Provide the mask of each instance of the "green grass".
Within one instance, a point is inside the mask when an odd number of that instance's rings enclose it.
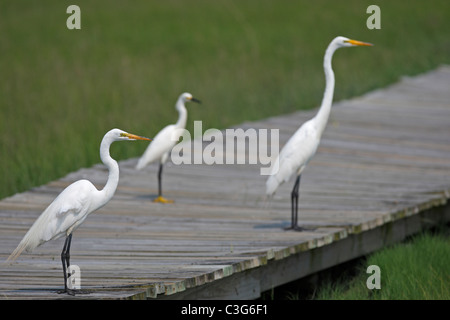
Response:
[[[344,3],[328,1],[292,1],[284,0],[212,1],[208,0],[178,1],[77,1],[81,9],[82,30],[69,31],[66,27],[68,1],[48,0],[38,2],[6,0],[0,3],[0,198],[40,185],[73,171],[99,162],[98,147],[104,133],[115,126],[140,135],[152,136],[163,126],[176,120],[174,104],[180,92],[189,91],[204,102],[201,106],[189,106],[189,130],[194,120],[203,120],[203,128],[213,127],[222,128],[245,121],[315,107],[320,103],[324,85],[322,66],[323,53],[330,40],[338,34],[374,43],[376,47],[341,50],[334,57],[336,79],[335,100],[352,97],[396,81],[403,75],[414,75],[450,61],[450,3],[446,0],[380,2],[382,30],[367,30],[366,25],[366,9],[373,1],[350,0]],[[113,146],[112,155],[119,159],[141,155],[146,145],[141,143],[118,143]]]
[[[450,265],[450,237],[441,234],[433,235],[428,232],[415,237],[411,242],[399,244],[392,247],[384,249],[369,256],[367,260],[358,267],[359,271],[357,275],[349,279],[345,277],[337,282],[330,279],[318,290],[315,299],[324,300],[335,299],[339,300],[343,299],[364,300],[362,299],[388,300],[450,300],[450,275],[448,266]],[[371,265],[376,265],[380,267],[381,289],[375,289],[369,290],[366,285],[367,278],[372,274],[366,274],[366,268]]]
[[[448,225],[443,225],[432,230],[422,232],[411,237],[404,241],[377,251],[367,256],[352,260],[322,271],[310,276],[263,293],[262,299],[267,300],[450,300],[450,275],[448,267],[450,263],[450,241]],[[367,268],[372,265],[380,267],[380,289],[368,289],[366,282],[373,273],[367,273]]]

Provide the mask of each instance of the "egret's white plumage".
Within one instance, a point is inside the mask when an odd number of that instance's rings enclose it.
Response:
[[[324,61],[324,68],[326,84],[321,106],[316,116],[303,124],[288,141],[282,149],[277,158],[271,174],[266,182],[266,194],[271,197],[281,184],[290,180],[293,176],[297,177],[292,194],[292,221],[290,229],[302,229],[297,226],[297,214],[298,192],[300,175],[316,152],[319,145],[322,134],[324,132],[330,113],[333,97],[335,81],[334,74],[332,67],[332,57],[335,51],[341,47],[364,46],[371,46],[371,44],[358,41],[339,36],[332,40],[325,52]]]
[[[104,135],[100,147],[100,155],[102,162],[109,168],[109,174],[107,182],[102,190],[98,190],[90,181],[84,179],[75,182],[65,188],[41,214],[25,235],[20,243],[7,260],[8,261],[14,261],[24,250],[29,252],[44,243],[51,240],[57,239],[63,236],[69,237],[76,228],[86,219],[89,214],[105,205],[113,196],[119,181],[119,167],[117,162],[111,157],[109,152],[110,146],[114,141],[150,140],[150,139],[127,133],[119,129],[112,129]],[[65,268],[63,260],[63,270]]]
[[[26,234],[18,246],[7,260],[15,260],[23,251],[30,252],[37,247],[46,242],[57,239],[63,236],[66,236],[72,232],[84,221],[88,214],[102,205],[94,203],[96,202],[91,195],[99,192],[92,183],[86,180],[79,180],[70,185],[60,193],[38,218]]]
[[[141,170],[149,164],[158,161],[163,164],[167,161],[169,153],[178,141],[181,135],[181,130],[176,129],[184,129],[186,120],[185,119],[183,125],[172,124],[165,127],[157,134],[147,148],[144,153],[138,161],[136,168],[137,170]],[[180,118],[185,118],[186,109],[183,105],[184,110],[180,111]]]
[[[282,149],[277,158],[271,174],[266,183],[266,195],[273,195],[281,184],[290,180],[295,175],[300,175],[316,151],[318,147],[320,139],[320,133],[316,128],[313,120],[309,120],[300,127],[288,141]]]
[[[136,170],[141,170],[149,164],[159,160],[158,185],[158,196],[155,200],[155,202],[161,202],[166,203],[171,201],[164,198],[162,196],[161,178],[162,168],[168,157],[172,149],[178,142],[183,132],[181,131],[186,127],[187,117],[187,111],[185,105],[186,102],[190,101],[199,103],[200,101],[196,99],[189,93],[182,93],[179,97],[176,103],[176,110],[178,111],[179,115],[178,121],[174,124],[169,125],[163,128],[153,139],[139,160],[136,166]]]

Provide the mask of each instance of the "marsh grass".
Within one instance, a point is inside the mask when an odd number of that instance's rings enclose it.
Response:
[[[273,300],[373,300],[450,300],[450,275],[448,268],[450,261],[450,246],[449,227],[444,225],[431,230],[425,231],[415,235],[400,243],[384,248],[365,257],[359,258],[320,272],[311,276],[262,294],[264,299]],[[380,269],[381,289],[367,289],[366,281],[373,274],[366,271],[369,265],[377,265]]]
[[[413,75],[450,62],[450,41],[449,34],[450,6],[448,0],[418,1],[391,1],[382,3],[382,30],[367,30],[366,25],[368,1],[353,0],[344,2],[269,0],[230,1],[226,0],[162,1],[78,1],[81,10],[82,30],[67,30],[66,25],[68,1],[52,0],[33,2],[7,0],[0,2],[0,198],[40,185],[73,171],[99,162],[98,147],[104,133],[114,127],[151,137],[164,125],[174,122],[177,116],[173,106],[179,94],[187,90],[203,101],[201,106],[189,106],[188,130],[192,130],[193,120],[202,120],[204,129],[209,127],[222,128],[242,122],[313,107],[320,103],[324,85],[322,59],[325,48],[334,36],[341,35],[375,43],[376,47],[339,51],[334,58],[336,81],[335,101],[351,97],[396,81],[403,75]],[[125,144],[116,143],[111,152],[118,159],[139,156],[147,146],[141,143]]]
[[[450,275],[448,267],[450,263],[450,238],[442,234],[435,234],[425,233],[413,238],[413,240],[384,249],[369,256],[366,262],[358,267],[358,275],[352,278],[339,281],[327,281],[318,291],[316,299],[349,299],[360,300],[364,299],[387,300],[450,300]],[[368,265],[376,265],[380,267],[381,273],[381,289],[368,290],[365,282],[370,275],[365,272]]]

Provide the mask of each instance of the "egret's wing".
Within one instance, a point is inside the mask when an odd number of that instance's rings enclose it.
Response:
[[[49,207],[49,216],[50,218],[47,222],[44,237],[44,241],[47,241],[58,238],[63,235],[65,235],[68,230],[73,231],[78,225],[82,223],[89,213],[95,210],[91,206],[94,195],[98,190],[94,187],[92,183],[86,180],[80,180],[67,187],[54,201]]]
[[[282,149],[276,161],[271,174],[266,183],[266,193],[269,195],[273,194],[281,184],[288,181],[294,174],[297,175],[301,173],[309,161],[315,153],[320,139],[314,126],[314,122],[310,120],[304,123],[293,135]]]
[[[55,239],[67,234],[68,229],[73,230],[82,223],[87,216],[91,211],[91,200],[94,192],[98,192],[96,188],[87,180],[80,180],[70,185],[60,193],[38,218],[32,226],[14,251],[6,261],[15,260],[23,251],[30,251],[45,242]]]
[[[138,170],[143,168],[147,165],[157,160],[159,160],[174,147],[177,142],[177,129],[175,125],[168,125],[159,132],[153,139],[139,160],[136,166]]]

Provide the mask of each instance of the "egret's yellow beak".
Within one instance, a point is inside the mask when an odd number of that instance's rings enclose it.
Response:
[[[126,137],[132,140],[142,140],[151,141],[151,139],[144,137],[128,133],[121,133],[121,136]]]
[[[343,42],[347,42],[353,45],[364,46],[373,46],[373,44],[360,41],[356,40],[354,40],[348,39],[350,40],[346,40]]]

